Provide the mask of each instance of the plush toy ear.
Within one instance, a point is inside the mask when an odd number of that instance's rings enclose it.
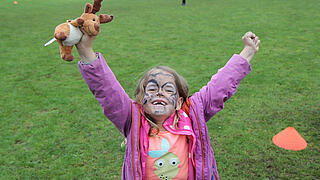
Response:
[[[84,23],[84,19],[80,17],[70,22],[70,24],[72,24],[74,26],[79,27],[83,25]]]
[[[99,15],[100,23],[101,24],[111,22],[113,19],[113,15],[101,14]]]
[[[87,3],[86,4],[84,13],[91,13],[93,8],[91,4]]]
[[[101,2],[104,0],[94,0],[93,4],[93,8],[92,13],[95,14],[96,14],[96,12],[100,11],[101,6]]]

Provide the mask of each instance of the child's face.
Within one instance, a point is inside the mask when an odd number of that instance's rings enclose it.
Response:
[[[152,71],[147,84],[145,88],[145,94],[143,100],[143,105],[144,111],[156,120],[164,120],[170,116],[176,109],[180,109],[182,102],[182,98],[179,98],[175,82],[173,76],[167,72],[162,70],[155,70]]]

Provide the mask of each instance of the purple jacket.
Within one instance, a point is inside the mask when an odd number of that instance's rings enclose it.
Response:
[[[127,143],[122,172],[122,179],[129,180],[135,180],[142,179],[142,175],[141,156],[139,143],[141,124],[140,106],[131,100],[119,83],[111,70],[106,63],[102,55],[98,52],[98,58],[90,64],[83,64],[79,62],[80,71],[89,88],[101,105],[105,115],[119,130],[127,139]],[[206,123],[215,114],[224,107],[224,102],[230,98],[236,91],[241,80],[250,73],[251,67],[247,60],[235,54],[223,68],[219,69],[218,73],[213,76],[206,86],[202,87],[199,92],[197,92],[190,97],[191,104],[189,116],[192,120],[193,131],[196,137],[196,142],[194,150],[195,172],[195,179],[200,180],[219,179],[219,177]]]

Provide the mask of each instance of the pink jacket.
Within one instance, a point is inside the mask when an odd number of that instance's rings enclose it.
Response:
[[[144,132],[148,130],[148,125],[144,124],[146,122],[141,122],[141,106],[130,99],[117,80],[100,53],[98,53],[98,58],[90,64],[83,64],[79,62],[80,71],[89,88],[101,105],[104,113],[127,139],[127,143],[122,172],[122,179],[131,180],[143,179],[144,172],[144,159],[146,156],[143,149],[146,141],[140,139],[145,137]],[[247,60],[235,54],[224,67],[219,70],[217,74],[213,75],[207,85],[203,87],[189,98],[191,103],[189,116],[191,120],[191,124],[195,139],[193,146],[194,171],[189,171],[189,179],[205,180],[214,179],[219,179],[217,168],[206,123],[215,114],[224,107],[224,102],[230,98],[234,94],[239,85],[240,81],[250,73],[251,67]],[[171,123],[166,121],[164,125],[168,130]],[[191,153],[192,147],[189,147]]]

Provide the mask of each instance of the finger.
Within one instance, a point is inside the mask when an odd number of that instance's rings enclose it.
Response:
[[[259,39],[259,37],[257,36],[255,36],[254,41],[256,45]]]
[[[244,35],[242,38],[242,40],[247,41],[250,39],[250,33],[248,32],[245,34]]]
[[[260,43],[260,40],[258,40],[256,44],[256,47],[259,47]]]

